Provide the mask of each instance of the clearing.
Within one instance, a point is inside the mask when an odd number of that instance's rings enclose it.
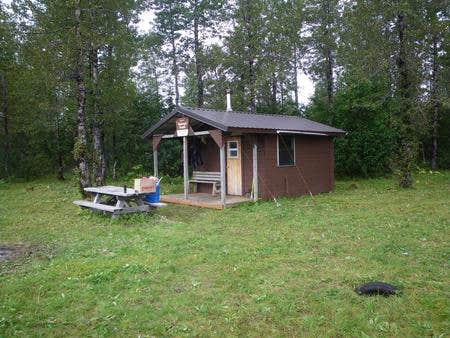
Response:
[[[78,197],[75,181],[59,182],[49,179],[23,183],[0,183],[0,246],[11,247],[25,245],[34,249],[0,264],[0,336],[22,335],[27,336],[178,336],[183,335],[220,336],[444,336],[450,333],[449,298],[450,172],[431,173],[422,172],[415,175],[415,189],[399,190],[393,178],[337,181],[335,192],[310,198],[281,199],[279,208],[272,202],[247,203],[221,212],[181,206],[170,206],[151,215],[132,215],[114,219],[80,209],[71,203]],[[359,296],[352,290],[360,284],[374,280],[386,281],[401,288],[401,295],[388,298]]]

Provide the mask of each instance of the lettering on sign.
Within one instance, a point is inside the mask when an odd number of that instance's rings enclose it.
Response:
[[[189,130],[189,118],[187,117],[176,118],[176,133],[178,137],[188,136]]]

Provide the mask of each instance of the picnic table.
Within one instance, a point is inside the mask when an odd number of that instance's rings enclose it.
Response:
[[[140,193],[133,189],[124,187],[112,186],[101,186],[97,187],[88,187],[83,190],[90,193],[93,195],[93,201],[79,200],[74,201],[74,203],[82,208],[87,208],[106,213],[111,213],[113,217],[122,214],[140,212],[148,212],[152,207],[155,208],[166,206],[164,203],[147,203],[144,198],[147,193]]]

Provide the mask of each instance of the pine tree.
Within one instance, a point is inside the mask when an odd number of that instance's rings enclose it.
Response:
[[[181,36],[180,31],[186,28],[186,9],[184,1],[178,0],[169,1],[163,0],[154,0],[152,3],[153,7],[156,11],[156,32],[162,36],[163,40],[167,43],[169,50],[165,54],[166,58],[171,62],[171,71],[173,78],[174,95],[175,95],[174,101],[175,105],[179,105],[180,101],[179,85],[180,79],[180,64],[182,57],[181,46]]]
[[[196,104],[198,107],[202,107],[204,103],[204,74],[207,60],[204,55],[204,47],[202,39],[206,36],[214,36],[217,31],[217,27],[225,18],[226,12],[225,1],[201,0],[191,0],[186,2],[187,6],[186,10],[184,12],[186,16],[186,28],[191,31],[191,36],[188,40],[188,44],[193,46],[192,47],[194,57],[196,88]]]
[[[308,65],[309,72],[319,81],[319,86],[325,90],[326,94],[326,101],[330,111],[334,100],[335,86],[337,42],[337,37],[339,32],[340,8],[340,4],[338,0],[319,0],[321,1],[308,0],[305,4],[305,13],[307,26],[309,26],[308,39],[307,38],[309,56]],[[333,117],[331,113],[331,118],[330,123],[333,123]]]
[[[257,101],[257,80],[260,69],[260,63],[262,60],[262,49],[266,26],[264,23],[262,12],[264,8],[264,4],[262,0],[251,1],[249,0],[239,0],[233,16],[234,26],[233,34],[229,38],[227,42],[229,50],[229,61],[231,65],[234,85],[233,92],[233,98],[238,108],[251,111],[256,113]]]

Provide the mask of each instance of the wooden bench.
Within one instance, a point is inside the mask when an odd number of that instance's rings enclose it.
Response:
[[[220,172],[215,172],[197,171],[193,171],[192,179],[188,181],[190,182],[188,183],[194,183],[199,184],[197,183],[208,184],[212,184],[212,195],[214,195],[219,192],[220,192],[220,183],[221,179],[220,176]]]
[[[115,206],[112,206],[94,202],[83,200],[77,200],[73,202],[73,203],[83,208],[88,208],[106,212],[113,213],[117,210],[120,209]]]
[[[143,212],[148,212],[150,209],[149,205],[142,205],[130,207],[121,207],[106,205],[101,203],[97,203],[84,200],[78,200],[73,203],[83,208],[88,208],[94,211],[97,211],[105,213],[109,213],[115,216],[128,213]]]

